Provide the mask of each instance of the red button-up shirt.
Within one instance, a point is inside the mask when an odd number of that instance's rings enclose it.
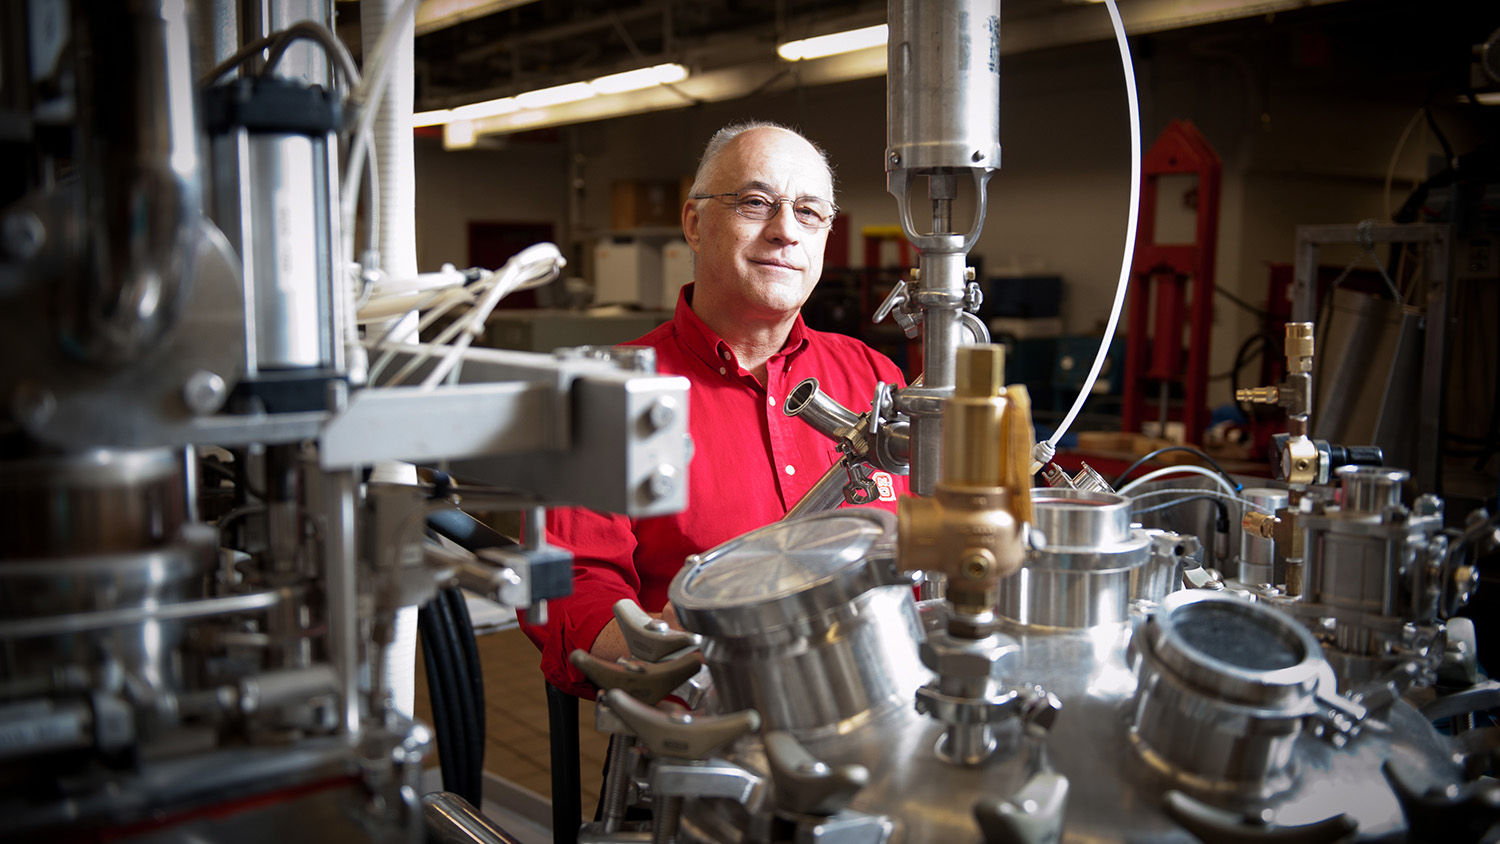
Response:
[[[768,361],[765,386],[739,364],[729,346],[690,309],[691,284],[680,295],[672,320],[629,345],[655,347],[658,372],[689,378],[689,430],[695,446],[689,468],[688,507],[677,515],[635,519],[576,508],[553,509],[547,515],[548,540],[575,553],[574,592],[570,597],[550,602],[548,625],[522,627],[542,651],[542,669],[549,682],[569,693],[593,698],[594,690],[566,659],[572,649],[590,650],[601,629],[613,618],[613,605],[622,598],[634,599],[649,612],[661,612],[667,601],[668,586],[688,556],[780,519],[813,486],[838,457],[834,442],[800,419],[785,416],[781,406],[788,393],[805,378],[816,377],[823,392],[857,414],[869,408],[878,381],[904,386],[903,374],[891,360],[854,338],[809,329],[798,315],[784,347]],[[894,511],[897,497],[907,491],[907,478],[878,472],[873,476],[881,495],[870,504]]]

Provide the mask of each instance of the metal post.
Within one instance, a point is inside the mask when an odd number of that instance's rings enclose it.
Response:
[[[357,482],[353,471],[326,472],[323,477],[324,512],[327,520],[324,542],[324,561],[327,589],[328,650],[338,681],[341,730],[350,735],[358,734],[361,724],[361,714],[359,705],[357,652],[358,632],[355,498]]]

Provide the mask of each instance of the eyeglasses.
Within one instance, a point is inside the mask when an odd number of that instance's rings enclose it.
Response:
[[[783,203],[790,203],[794,219],[806,229],[822,229],[830,226],[839,209],[831,201],[815,196],[802,196],[794,199],[779,197],[762,190],[752,188],[733,193],[727,193],[689,196],[693,199],[724,199],[732,203],[736,213],[742,217],[756,221],[766,221],[776,216]]]

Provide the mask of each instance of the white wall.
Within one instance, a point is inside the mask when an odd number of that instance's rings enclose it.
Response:
[[[1224,162],[1216,282],[1254,304],[1266,300],[1267,263],[1292,261],[1295,225],[1385,218],[1382,190],[1387,163],[1405,124],[1422,101],[1427,79],[1394,69],[1394,83],[1363,63],[1384,61],[1386,47],[1372,43],[1350,58],[1354,46],[1332,41],[1326,61],[1316,49],[1322,28],[1287,25],[1282,17],[1135,40],[1146,147],[1172,118],[1192,119]],[[853,226],[852,260],[861,262],[857,231],[864,225],[896,223],[896,203],[885,191],[885,80],[874,79],[568,128],[550,145],[512,143],[506,151],[449,153],[425,146],[418,153],[419,250],[424,269],[454,253],[466,219],[552,219],[566,238],[568,160],[572,143],[582,165],[582,232],[602,232],[609,224],[609,184],[617,178],[675,179],[691,173],[707,136],[727,122],[758,117],[794,124],[827,149],[836,164],[840,204]],[[1124,89],[1114,45],[1101,43],[1004,58],[1002,65],[1001,128],[1003,167],[991,183],[989,213],[976,250],[989,273],[1012,263],[1059,273],[1068,285],[1064,307],[1067,330],[1087,334],[1104,322],[1119,270],[1128,206],[1128,146]],[[1211,372],[1226,371],[1241,340],[1258,329],[1256,318],[1221,297],[1217,298]],[[1397,163],[1398,182],[1408,188],[1437,144],[1424,130],[1414,131]],[[1211,404],[1229,400],[1227,382],[1213,382]],[[1440,111],[1459,145],[1466,140],[1460,122]],[[1398,185],[1396,205],[1407,192]]]

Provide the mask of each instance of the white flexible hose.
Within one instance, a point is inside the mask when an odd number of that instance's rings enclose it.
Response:
[[[1062,422],[1049,438],[1036,444],[1033,455],[1036,462],[1044,464],[1052,460],[1057,444],[1066,433],[1091,392],[1110,349],[1123,306],[1131,273],[1138,222],[1141,182],[1141,132],[1138,97],[1131,56],[1123,24],[1114,0],[1106,0],[1120,55],[1127,91],[1131,147],[1131,185],[1128,222],[1122,264],[1114,300],[1103,339],[1088,375],[1076,399]]]
[[[511,258],[500,271],[500,277],[474,308],[465,315],[461,334],[423,382],[423,389],[432,389],[453,369],[475,337],[482,332],[490,314],[503,297],[527,284],[554,278],[566,263],[555,244],[543,242],[527,247]]]
[[[1226,501],[1245,510],[1274,515],[1274,510],[1258,504],[1251,500],[1237,496],[1229,496],[1219,491],[1188,487],[1176,487],[1145,492],[1131,496],[1133,513],[1141,513],[1137,508],[1148,499],[1153,499],[1168,495],[1175,495],[1184,497],[1207,496]],[[1153,508],[1175,503],[1178,499],[1174,499],[1163,504],[1151,504]]]
[[[1117,490],[1119,495],[1127,495],[1144,484],[1165,476],[1184,473],[1200,475],[1212,479],[1231,497],[1238,501],[1240,497],[1238,490],[1219,473],[1196,465],[1179,465],[1161,468],[1148,473],[1134,480]]]

